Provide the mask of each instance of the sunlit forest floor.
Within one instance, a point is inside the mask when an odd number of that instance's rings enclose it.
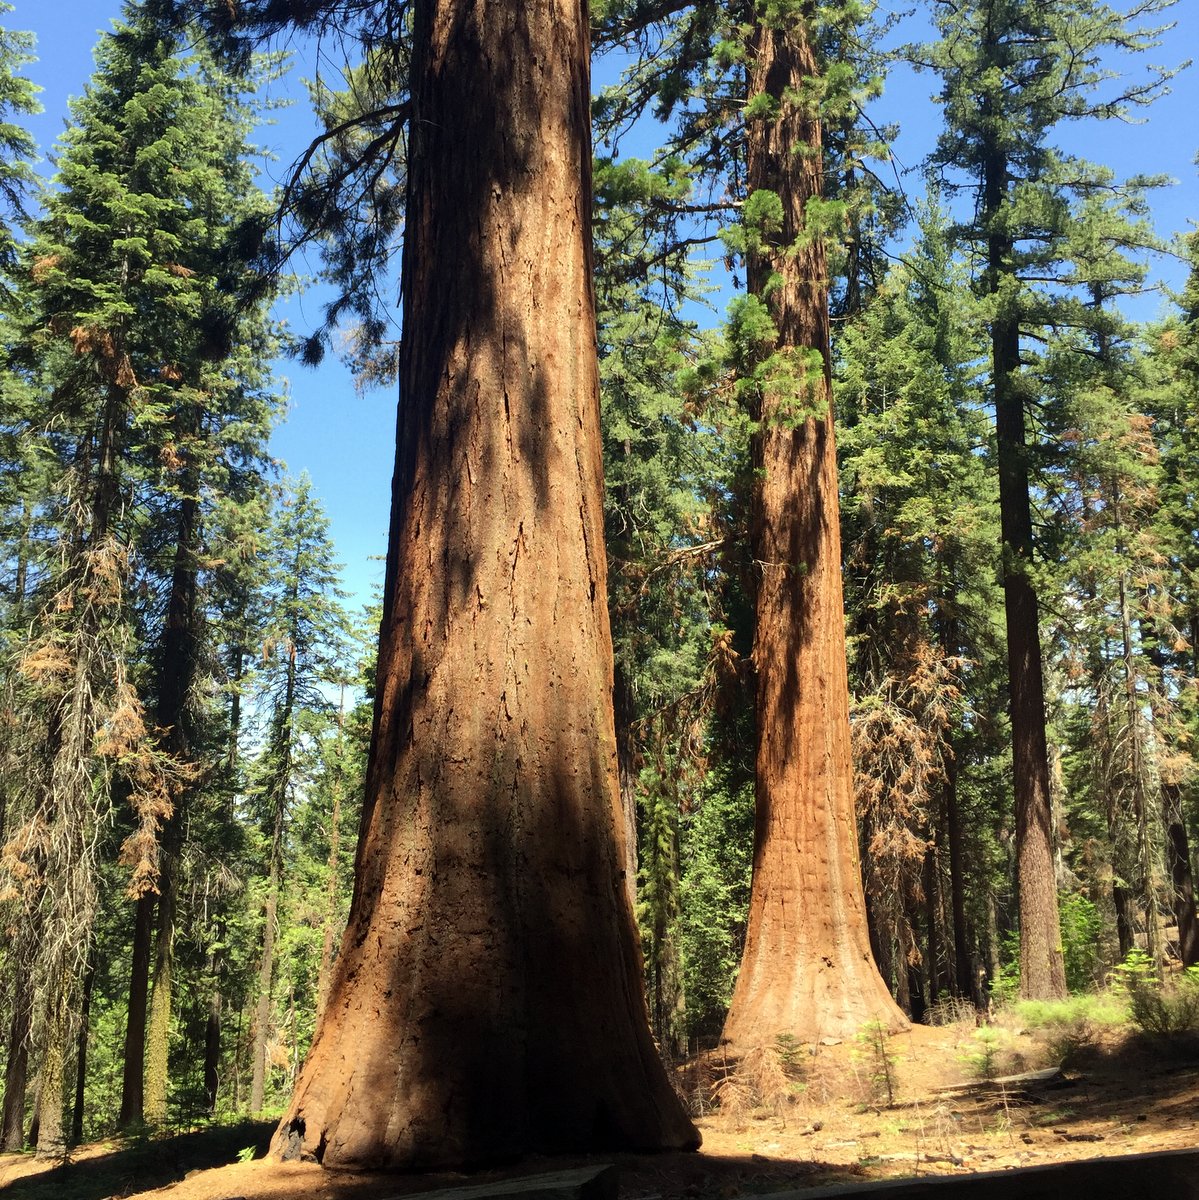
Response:
[[[698,1106],[705,1147],[698,1155],[602,1156],[620,1169],[621,1197],[630,1200],[722,1200],[788,1188],[906,1176],[958,1174],[1097,1157],[1194,1148],[1199,1136],[1199,1042],[1148,1038],[1121,1028],[1058,1030],[1047,1048],[1044,1031],[1010,1025],[980,1038],[972,1023],[915,1029],[888,1039],[785,1049],[784,1069],[721,1083],[726,1065],[714,1055],[678,1068],[678,1080]],[[535,1159],[485,1175],[341,1175],[311,1165],[239,1160],[264,1153],[273,1127],[269,1123],[241,1123],[134,1141],[111,1141],[79,1147],[65,1164],[42,1163],[29,1156],[0,1157],[0,1191],[14,1200],[103,1200],[111,1196],[178,1200],[369,1200],[579,1165],[584,1159]],[[1060,1072],[1039,1071],[1024,1079],[978,1077],[1010,1065],[1035,1068],[1048,1050],[1066,1059]],[[713,1087],[724,1096],[723,1109],[711,1105]]]

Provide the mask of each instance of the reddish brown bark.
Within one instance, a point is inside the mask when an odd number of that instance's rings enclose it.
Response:
[[[625,890],[612,699],[612,661],[605,592],[598,395],[590,252],[588,23],[579,0],[422,0],[415,4],[398,448],[373,738],[349,924],[311,1052],[274,1143],[276,1154],[313,1156],[329,1166],[460,1167],[541,1151],[694,1147],[699,1139],[672,1091],[648,1032],[636,934]]]
[[[895,1030],[908,1024],[886,988],[871,953],[859,863],[853,799],[837,480],[831,399],[826,263],[823,244],[804,233],[806,202],[821,193],[821,127],[812,107],[794,95],[819,70],[802,22],[787,16],[785,29],[761,26],[751,58],[750,96],[766,92],[779,100],[777,115],[752,122],[747,130],[749,191],[770,190],[782,200],[783,225],[749,264],[749,292],[767,298],[778,335],[774,351],[805,371],[806,395],[782,394],[767,384],[762,391],[755,451],[758,470],[752,535],[758,576],[754,660],[757,676],[756,829],[751,900],[745,950],[723,1037],[737,1048],[770,1043],[782,1032],[802,1038],[852,1034],[874,1019]],[[817,351],[824,368],[803,362],[805,351]]]

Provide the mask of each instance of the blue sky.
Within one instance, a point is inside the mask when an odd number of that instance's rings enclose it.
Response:
[[[294,475],[306,469],[328,513],[348,589],[358,601],[365,601],[383,573],[375,560],[385,549],[395,422],[395,396],[391,388],[357,396],[346,370],[331,357],[316,371],[291,363],[279,363],[279,374],[289,380],[289,415],[272,440],[272,451]],[[1180,182],[1154,195],[1154,221],[1163,236],[1187,229],[1199,216],[1199,191],[1194,158],[1199,146],[1199,68],[1190,67],[1174,81],[1171,92],[1146,112],[1144,124],[1128,125],[1112,122],[1069,131],[1060,140],[1067,148],[1111,167],[1119,175],[1164,173]],[[31,30],[37,35],[39,60],[27,72],[41,88],[45,111],[30,124],[44,155],[48,155],[66,117],[68,97],[79,94],[92,69],[92,50],[98,35],[120,11],[120,0],[12,0],[14,11],[3,19],[8,28]],[[916,168],[936,137],[939,109],[928,99],[935,90],[935,79],[900,70],[894,74],[878,107],[878,120],[899,123],[902,131],[894,151],[902,167]],[[298,95],[297,103],[275,114],[275,123],[258,137],[277,159],[266,171],[277,180],[316,130],[298,81],[304,67],[274,87],[275,98]],[[1175,65],[1199,47],[1199,0],[1181,0],[1169,15],[1177,24],[1151,61]],[[320,320],[321,294],[317,289],[283,304],[279,312],[299,333],[313,329]],[[1181,284],[1181,269],[1166,261],[1156,270],[1172,287]],[[912,199],[918,198],[923,186],[913,172],[901,178]],[[910,19],[895,40],[923,37],[922,27]],[[1154,298],[1141,304],[1136,316],[1152,317],[1162,302]]]
[[[379,557],[385,552],[394,446],[395,394],[391,388],[357,396],[347,370],[331,355],[319,369],[309,369],[292,360],[277,363],[277,373],[287,384],[288,416],[272,437],[271,451],[294,476],[306,469],[329,516],[346,587],[355,605],[366,602],[383,575]],[[31,120],[30,127],[46,159],[63,127],[69,98],[80,94],[93,69],[92,52],[98,37],[120,11],[120,0],[13,0],[13,12],[1,18],[6,28],[35,32],[38,60],[26,72],[42,89],[40,99],[46,111]],[[298,93],[297,103],[272,114],[272,125],[260,131],[256,141],[274,154],[275,161],[265,163],[264,187],[282,179],[286,170],[317,130],[298,79],[303,68],[273,86],[268,98],[282,99]],[[318,287],[282,302],[277,312],[298,332],[308,332],[320,323],[322,298]]]

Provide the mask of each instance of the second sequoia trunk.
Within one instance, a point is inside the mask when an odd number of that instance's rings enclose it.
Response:
[[[575,0],[421,0],[415,3],[398,444],[373,738],[349,923],[310,1055],[275,1141],[276,1154],[317,1158],[328,1166],[457,1167],[541,1152],[694,1147],[699,1140],[667,1081],[647,1027],[636,934],[625,887],[612,702],[612,655],[606,608],[596,354],[590,251],[588,32],[585,6]]]
[[[745,951],[723,1037],[736,1048],[772,1044],[780,1033],[807,1039],[851,1035],[873,1020],[892,1030],[908,1024],[882,981],[871,952],[857,847],[852,778],[837,476],[831,403],[827,269],[822,241],[809,224],[809,205],[821,197],[821,128],[814,96],[818,67],[803,16],[790,10],[759,27],[751,54],[750,101],[769,95],[769,115],[751,119],[747,131],[748,210],[764,217],[754,236],[761,248],[748,256],[748,291],[767,305],[777,335],[759,369],[753,538],[757,585],[754,661],[757,677],[756,826],[752,889]]]

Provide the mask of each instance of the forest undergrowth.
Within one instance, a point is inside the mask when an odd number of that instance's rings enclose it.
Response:
[[[527,1159],[481,1175],[328,1172],[313,1164],[282,1163],[266,1157],[273,1122],[212,1122],[80,1145],[61,1161],[40,1160],[31,1153],[0,1157],[0,1191],[16,1200],[88,1200],[158,1196],[181,1200],[299,1200],[369,1200],[565,1168],[586,1162],[615,1161],[620,1171],[622,1199],[750,1196],[791,1188],[925,1175],[954,1175],[1108,1156],[1193,1149],[1199,1117],[1199,1024],[1193,1002],[1199,983],[1185,976],[1163,986],[1137,977],[1136,961],[1115,987],[1057,1002],[1017,1002],[999,1006],[986,1020],[953,1001],[932,1016],[947,1023],[917,1026],[894,1036],[868,1024],[855,1038],[806,1043],[784,1036],[736,1061],[718,1047],[674,1064],[673,1079],[704,1135],[701,1154],[629,1155]]]

